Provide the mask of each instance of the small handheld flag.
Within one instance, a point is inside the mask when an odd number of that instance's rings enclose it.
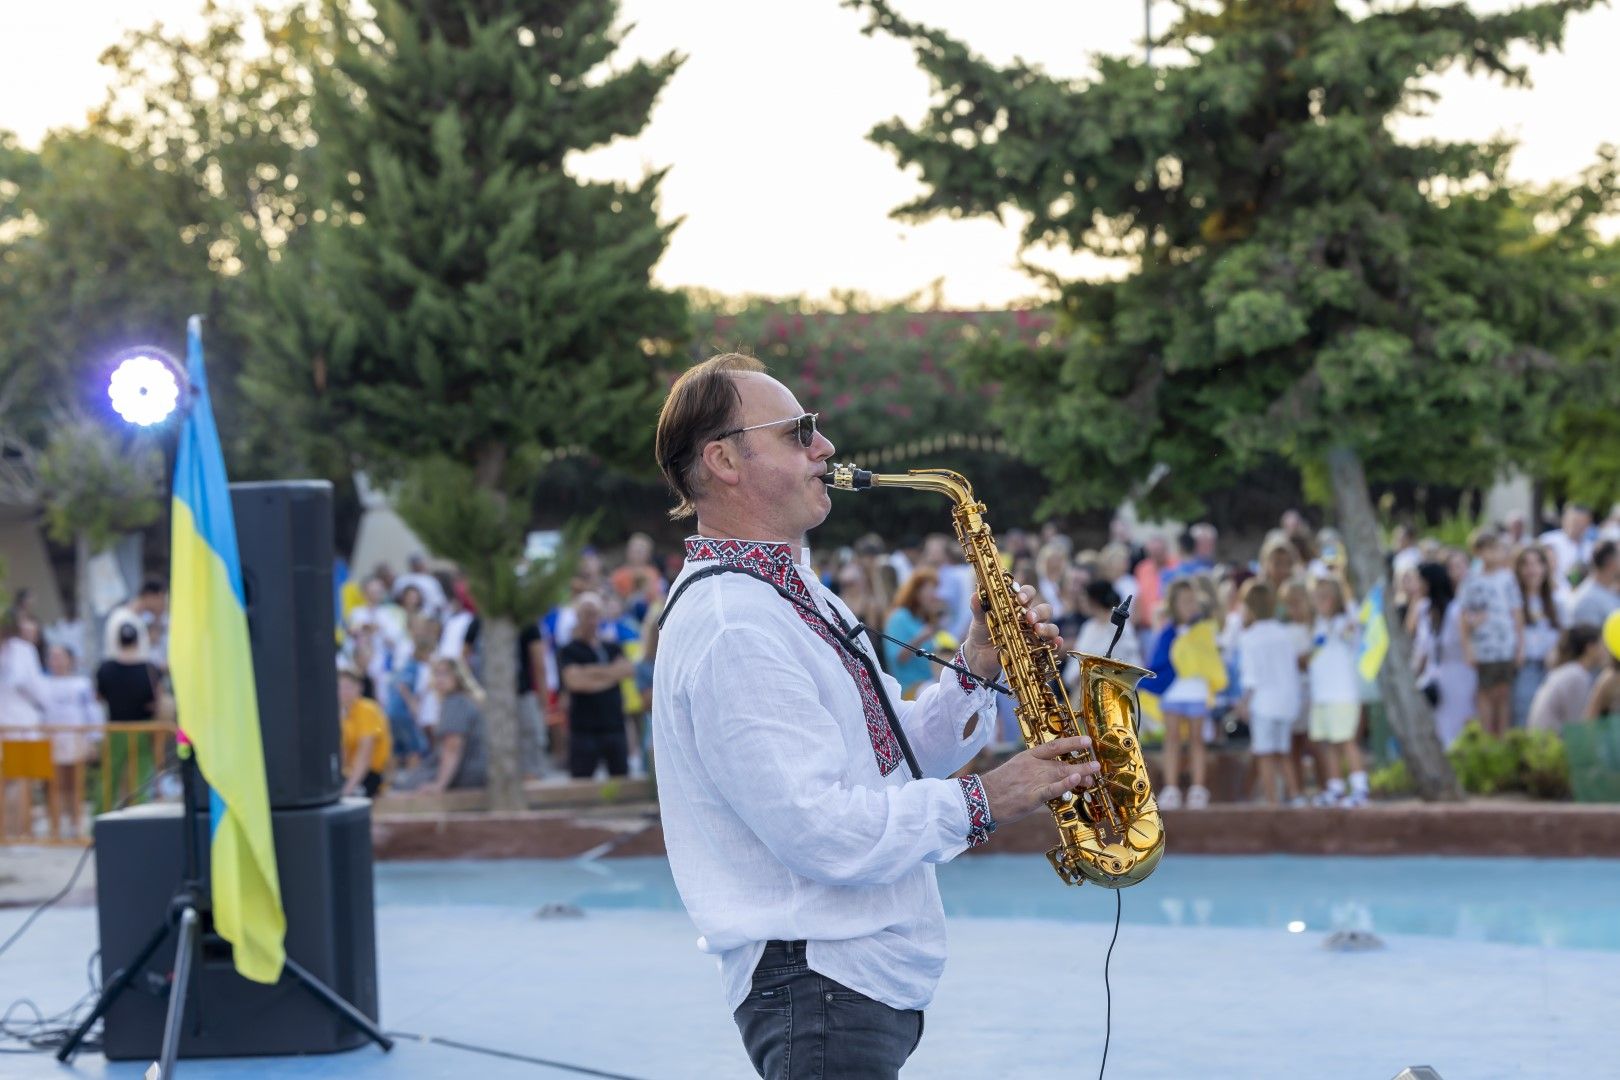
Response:
[[[1359,615],[1361,627],[1361,647],[1358,663],[1359,673],[1364,681],[1371,682],[1376,679],[1389,648],[1389,635],[1384,616],[1383,597],[1383,584],[1379,583],[1372,588],[1363,603]]]

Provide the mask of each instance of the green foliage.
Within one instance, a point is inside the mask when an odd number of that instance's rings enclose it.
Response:
[[[567,169],[567,155],[638,133],[680,57],[607,68],[624,35],[609,0],[527,0],[499,5],[448,0],[388,0],[371,21],[337,13],[332,62],[316,71],[314,124],[325,168],[318,209],[274,269],[264,325],[265,353],[243,382],[251,399],[342,445],[350,461],[384,478],[405,472],[411,462],[442,454],[474,465],[478,484],[498,489],[497,472],[525,446],[584,447],[606,459],[647,466],[660,369],[670,366],[685,320],[683,299],[649,284],[671,228],[656,218],[657,172],[636,185],[582,182]]]
[[[1444,545],[1464,551],[1468,550],[1469,539],[1476,530],[1488,523],[1480,516],[1469,513],[1465,508],[1459,508],[1456,512],[1442,514],[1438,520],[1426,523],[1421,526],[1422,533]]]
[[[535,619],[567,598],[575,564],[595,524],[594,518],[571,522],[555,555],[544,562],[525,561],[523,553],[531,505],[521,490],[493,491],[479,484],[465,465],[439,456],[413,466],[396,500],[398,513],[433,551],[453,552],[484,612],[520,623]],[[534,475],[532,465],[508,472],[508,478]]]
[[[59,410],[92,415],[106,411],[104,388],[110,359],[123,348],[144,343],[183,352],[185,319],[190,313],[209,312],[215,284],[205,248],[184,230],[196,216],[186,183],[93,133],[55,132],[34,152],[22,148],[10,134],[0,133],[0,327],[0,425],[11,436],[37,449],[44,445]]]
[[[1501,739],[1489,735],[1471,720],[1447,754],[1465,791],[1476,794],[1524,792],[1540,798],[1568,798],[1570,793],[1568,762],[1563,742],[1555,732],[1512,729]]]
[[[1542,799],[1566,799],[1570,797],[1570,774],[1564,741],[1556,733],[1513,728],[1501,740],[1488,735],[1474,722],[1470,722],[1448,752],[1448,758],[1465,791],[1481,795],[1523,793]],[[1417,789],[1406,761],[1399,760],[1374,770],[1369,781],[1372,792],[1381,797],[1395,798],[1413,795]]]
[[[1271,453],[1309,470],[1335,445],[1356,454],[1372,483],[1440,474],[1456,485],[1485,485],[1503,464],[1539,453],[1566,365],[1596,349],[1620,319],[1620,295],[1607,282],[1594,222],[1620,204],[1620,171],[1611,152],[1575,182],[1545,191],[1516,190],[1505,179],[1509,145],[1396,141],[1394,119],[1428,102],[1427,77],[1457,68],[1524,83],[1518,49],[1557,47],[1567,18],[1599,0],[1548,1],[1489,16],[1459,5],[1378,7],[1354,15],[1332,0],[1186,3],[1161,43],[1189,53],[1187,65],[1153,69],[1132,58],[1101,57],[1090,81],[1062,80],[1021,62],[998,67],[945,35],[902,19],[885,0],[848,0],[871,15],[869,27],[909,41],[934,84],[934,100],[922,122],[880,124],[872,136],[923,177],[924,194],[897,212],[906,217],[1024,214],[1024,240],[1127,261],[1123,280],[1059,282],[1065,333],[1042,345],[989,338],[962,369],[1001,390],[990,408],[1014,443],[1049,473],[1054,507],[1111,505],[1129,485],[1169,467],[1146,501],[1154,508],[1196,513],[1202,495]]]
[[[1555,444],[1543,468],[1549,478],[1567,497],[1597,508],[1609,507],[1620,500],[1620,392],[1606,383],[1612,381],[1612,368],[1608,380],[1591,395],[1571,395],[1571,402],[1560,411],[1554,422]]]
[[[1369,777],[1369,785],[1372,792],[1379,797],[1390,798],[1406,797],[1416,794],[1416,786],[1405,760],[1396,760],[1374,770]]]
[[[1476,722],[1470,721],[1447,752],[1464,790],[1476,794],[1490,794],[1511,790],[1518,775],[1519,761],[1515,746],[1505,739],[1497,739],[1485,733]]]
[[[128,32],[100,58],[113,74],[105,103],[92,118],[92,130],[152,170],[171,178],[185,198],[186,213],[173,221],[173,230],[204,255],[213,279],[207,342],[216,413],[235,477],[317,473],[342,482],[352,467],[323,427],[303,423],[297,400],[267,396],[245,403],[235,387],[244,367],[258,355],[267,324],[266,273],[309,223],[326,215],[315,199],[321,185],[323,156],[312,125],[314,68],[327,58],[334,13],[346,10],[348,0],[284,0],[275,7],[259,6],[245,20],[237,9],[206,0],[199,29],[185,34],[160,25]]]
[[[1515,728],[1509,736],[1520,736],[1521,775],[1523,786],[1528,793],[1539,798],[1568,798],[1571,793],[1570,771],[1565,741],[1555,733],[1548,731],[1523,731]]]
[[[162,457],[156,447],[140,440],[128,446],[113,435],[108,426],[86,419],[69,419],[58,421],[38,462],[38,478],[51,539],[68,545],[84,536],[92,553],[104,550],[122,534],[154,523],[161,513]]]
[[[946,467],[962,472],[985,498],[997,528],[1030,524],[1046,488],[1037,471],[1012,450],[997,425],[987,419],[986,390],[968,390],[955,365],[956,357],[989,334],[1036,345],[1051,339],[1056,321],[1050,313],[1027,311],[976,312],[917,310],[904,304],[837,310],[819,309],[801,300],[711,303],[694,309],[691,356],[694,361],[728,350],[753,351],[795,392],[806,408],[821,413],[821,428],[838,447],[836,457],[882,472],[918,467]],[[829,521],[817,530],[817,544],[845,543],[874,530],[891,542],[918,542],[926,532],[950,532],[946,503],[930,493],[895,491],[880,499],[842,499]]]

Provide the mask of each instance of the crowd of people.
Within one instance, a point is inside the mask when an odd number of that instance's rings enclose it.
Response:
[[[172,700],[166,689],[165,637],[168,589],[156,579],[145,582],[135,597],[111,611],[105,620],[101,657],[93,672],[85,671],[83,641],[65,627],[47,635],[25,588],[0,617],[0,736],[23,741],[43,731],[49,738],[49,783],[45,783],[47,823],[50,835],[84,836],[84,812],[87,805],[95,809],[138,794],[138,784],[154,775],[160,739],[138,736],[102,738],[102,727],[172,720]],[[12,767],[0,799],[13,822],[29,804],[18,789],[47,775],[17,777]],[[89,783],[86,772],[95,762],[106,776],[105,784]]]
[[[1017,581],[1034,584],[1053,611],[1069,649],[1114,656],[1152,672],[1142,683],[1146,729],[1162,745],[1161,807],[1198,809],[1210,804],[1211,745],[1245,747],[1253,758],[1247,795],[1275,803],[1358,806],[1368,801],[1368,706],[1379,699],[1376,681],[1364,667],[1364,600],[1351,591],[1340,537],[1291,510],[1263,538],[1252,557],[1222,550],[1216,528],[1203,522],[1174,535],[1115,523],[1107,544],[1081,549],[1055,525],[1007,532],[999,541],[1005,567]],[[1620,683],[1601,626],[1620,605],[1620,516],[1597,525],[1586,508],[1570,505],[1557,526],[1533,535],[1518,518],[1478,530],[1464,550],[1396,528],[1387,557],[1392,573],[1390,604],[1413,642],[1411,676],[1433,705],[1437,735],[1449,747],[1470,719],[1495,736],[1517,725],[1552,730],[1620,708]],[[659,612],[681,556],[657,557],[651,538],[637,533],[614,566],[595,550],[581,558],[568,601],[521,631],[518,662],[523,771],[529,777],[640,775],[651,757],[647,727]],[[351,594],[343,662],[365,678],[357,687],[380,704],[402,787],[422,783],[440,788],[482,785],[485,767],[476,674],[481,668],[476,604],[454,572],[434,577],[420,558],[402,575],[383,567]],[[933,657],[953,654],[968,625],[976,582],[954,539],[941,533],[898,547],[868,535],[849,547],[815,551],[815,572],[853,609],[886,668],[909,698],[938,675]],[[438,756],[444,695],[460,700],[450,756],[468,767],[446,767]],[[1011,701],[1001,700],[998,748],[1009,751],[1020,741]],[[1132,631],[1115,638],[1108,615],[1129,597]],[[351,783],[366,782],[351,739]]]
[[[1151,671],[1142,683],[1145,729],[1162,747],[1161,807],[1199,809],[1211,801],[1211,746],[1238,746],[1252,754],[1249,796],[1278,803],[1357,806],[1368,800],[1367,707],[1378,699],[1376,683],[1363,668],[1364,615],[1348,581],[1340,538],[1291,511],[1263,538],[1252,558],[1222,548],[1215,527],[1201,522],[1177,534],[1134,530],[1121,519],[1101,547],[1079,547],[1058,526],[1008,530],[999,542],[1006,570],[1049,603],[1069,649],[1113,656]],[[1536,533],[1518,518],[1477,530],[1464,550],[1397,528],[1390,543],[1391,606],[1410,636],[1416,684],[1433,705],[1437,736],[1448,747],[1471,719],[1495,736],[1515,726],[1558,731],[1568,724],[1620,711],[1620,673],[1603,625],[1620,606],[1620,514],[1598,524],[1586,507],[1568,505],[1554,527]],[[419,554],[398,574],[385,565],[342,589],[338,658],[345,793],[481,788],[489,775],[478,604],[462,575]],[[567,601],[519,631],[517,666],[521,768],[528,779],[644,776],[653,752],[647,723],[659,615],[681,556],[659,557],[651,538],[636,533],[614,561],[591,549],[580,558]],[[46,640],[24,594],[0,619],[0,727],[57,726],[51,752],[60,790],[84,790],[82,770],[103,755],[93,725],[170,718],[164,662],[165,587],[154,580],[106,619],[102,663],[83,672],[72,642]],[[967,629],[977,583],[954,538],[936,532],[911,545],[891,545],[872,534],[850,546],[814,552],[815,571],[854,611],[885,667],[909,698],[938,675],[933,656],[950,656]],[[113,739],[104,764],[124,786],[125,754],[137,754],[139,776],[152,771],[150,742]],[[1001,699],[997,745],[1005,752],[1020,741],[1011,701]],[[1130,631],[1116,638],[1108,615],[1130,599]],[[65,827],[82,830],[81,806],[70,806]]]

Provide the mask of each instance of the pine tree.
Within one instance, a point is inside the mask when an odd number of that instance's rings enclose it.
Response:
[[[266,334],[274,344],[245,380],[250,394],[342,445],[353,465],[406,483],[402,511],[418,533],[467,569],[481,616],[492,805],[505,810],[522,806],[516,735],[516,623],[537,617],[554,596],[558,573],[519,574],[530,496],[545,451],[581,446],[609,461],[646,455],[661,366],[667,366],[685,326],[684,302],[649,282],[673,226],[659,222],[655,204],[661,172],[634,184],[584,182],[569,173],[567,155],[638,133],[680,57],[608,67],[623,35],[613,0],[383,0],[370,22],[336,15],[331,62],[317,76],[315,120],[319,168],[333,183],[277,269]]]
[[[1542,1],[1497,15],[1475,15],[1463,4],[1338,3],[1333,0],[1188,0],[1160,45],[1185,52],[1185,64],[1151,69],[1138,59],[1101,57],[1092,80],[1062,80],[1021,63],[996,67],[942,33],[903,20],[882,0],[847,0],[871,14],[868,29],[909,40],[934,84],[934,102],[921,124],[884,123],[872,135],[922,176],[925,191],[902,215],[1025,215],[1024,241],[1126,260],[1130,272],[1118,281],[1057,281],[1069,332],[1062,347],[991,346],[973,357],[974,371],[1002,388],[993,415],[1053,481],[1052,508],[1109,504],[1157,471],[1148,501],[1165,510],[1196,510],[1200,494],[1268,455],[1280,455],[1331,489],[1356,583],[1363,591],[1386,578],[1368,481],[1435,478],[1477,485],[1542,448],[1563,361],[1589,347],[1616,318],[1614,293],[1596,267],[1593,222],[1620,201],[1620,169],[1612,152],[1562,191],[1522,192],[1506,181],[1507,143],[1399,142],[1391,122],[1433,98],[1424,80],[1454,67],[1492,75],[1513,86],[1527,82],[1520,50],[1556,48],[1568,18],[1599,0]],[[1395,619],[1382,689],[1412,773],[1426,798],[1456,797],[1458,789],[1409,673],[1409,642]]]

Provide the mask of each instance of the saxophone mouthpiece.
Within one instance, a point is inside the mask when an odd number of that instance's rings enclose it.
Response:
[[[822,478],[824,483],[829,487],[840,490],[864,490],[873,487],[873,475],[870,471],[861,469],[851,463],[830,463]]]

